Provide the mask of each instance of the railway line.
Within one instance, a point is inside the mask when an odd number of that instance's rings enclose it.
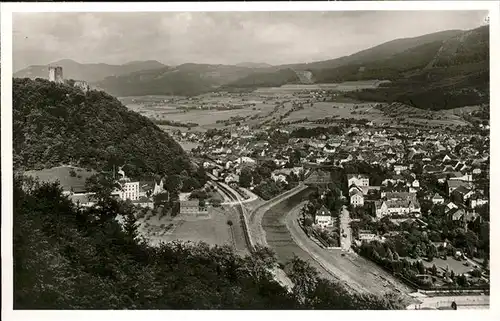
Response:
[[[249,233],[248,226],[245,219],[245,212],[244,214],[245,209],[242,204],[240,199],[238,193],[228,188],[219,182],[215,181],[214,184],[216,184],[219,190],[225,194],[229,199],[237,203],[231,206],[238,212],[239,220],[239,224],[243,230],[244,240],[247,248],[251,253],[253,250],[253,245]]]

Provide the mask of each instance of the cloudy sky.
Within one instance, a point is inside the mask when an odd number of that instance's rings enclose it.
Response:
[[[97,63],[122,64],[130,61],[155,59],[170,66],[187,62],[233,64],[243,62],[260,62],[278,64],[315,61],[340,57],[398,38],[411,37],[448,29],[472,29],[482,24],[487,13],[482,11],[362,11],[338,12],[269,12],[151,13],[14,13],[13,18],[13,53],[14,71],[35,64],[46,64],[62,59],[71,59],[83,63]]]

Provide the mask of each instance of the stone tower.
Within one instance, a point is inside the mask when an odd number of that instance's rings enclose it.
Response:
[[[49,80],[58,83],[62,83],[64,82],[63,77],[63,71],[62,67],[58,66],[49,66]]]

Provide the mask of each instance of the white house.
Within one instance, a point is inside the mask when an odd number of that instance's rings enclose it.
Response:
[[[365,186],[369,186],[369,177],[359,174],[348,174],[347,176],[348,186],[355,185],[360,187]]]
[[[333,222],[331,214],[329,210],[324,206],[322,206],[316,213],[314,223],[322,228],[326,227],[330,227],[333,226]]]
[[[470,201],[470,205],[473,209],[479,206],[480,206],[484,205],[488,203],[488,200],[483,199],[479,198],[471,198]]]
[[[437,193],[432,197],[432,203],[435,204],[444,204],[444,200],[445,201],[443,197]]]
[[[271,175],[271,177],[275,182],[280,181],[287,183],[287,176],[285,174],[272,172]]]
[[[243,156],[244,157],[239,157],[236,161],[236,163],[241,164],[255,164],[256,162],[255,160],[249,157]]]
[[[358,189],[352,189],[350,193],[350,204],[354,206],[354,207],[363,206],[364,204],[364,197],[362,192]]]
[[[472,174],[465,174],[461,176],[451,177],[450,176],[449,180],[454,181],[452,180],[467,182],[472,182]]]
[[[384,216],[415,214],[420,213],[420,204],[416,198],[404,199],[403,197],[398,199],[393,199],[378,201],[375,202],[375,209],[377,218],[380,218]]]
[[[395,163],[394,168],[395,173],[399,175],[401,172],[402,171],[406,170],[408,167],[406,165],[396,164]]]

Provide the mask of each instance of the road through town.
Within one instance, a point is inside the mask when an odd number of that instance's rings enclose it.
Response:
[[[347,251],[348,252],[353,251],[351,250],[352,240],[352,231],[350,227],[350,215],[348,211],[346,206],[343,206],[340,213],[340,217],[341,237],[341,247],[343,251]]]
[[[299,216],[301,207],[300,204],[289,212],[285,219],[286,225],[294,240],[301,248],[310,253],[312,257],[328,270],[351,287],[359,292],[378,294],[395,291],[402,293],[408,293],[413,290],[400,282],[391,275],[373,263],[361,257],[354,253],[347,253],[341,250],[329,250],[320,247],[308,237],[300,227],[297,220]]]

